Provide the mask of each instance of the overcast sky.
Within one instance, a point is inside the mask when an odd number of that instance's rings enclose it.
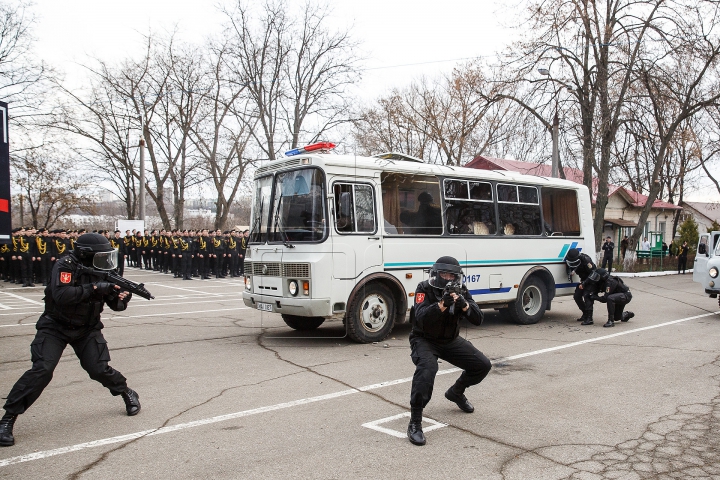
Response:
[[[403,86],[422,75],[434,75],[449,71],[461,59],[493,55],[511,41],[516,33],[508,27],[513,21],[517,0],[432,0],[328,0],[333,12],[330,20],[340,28],[349,27],[353,37],[361,43],[365,67],[359,93],[368,101],[396,86]],[[81,65],[87,63],[90,56],[112,61],[143,54],[142,35],[151,32],[164,32],[176,29],[180,38],[192,42],[201,42],[205,36],[219,33],[224,17],[218,5],[233,5],[232,0],[35,0],[34,12],[39,16],[35,32],[37,39],[36,49],[39,56],[64,72],[70,85],[81,86],[84,73]],[[699,201],[709,201],[717,198],[717,193],[707,182],[707,188],[690,197]]]

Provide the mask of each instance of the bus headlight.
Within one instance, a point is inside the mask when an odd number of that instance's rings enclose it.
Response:
[[[292,279],[289,283],[289,292],[292,296],[296,296],[298,293],[298,285],[297,281],[293,280]]]
[[[245,290],[247,291],[251,291],[252,289],[252,284],[251,277],[245,277]]]
[[[708,272],[711,278],[716,278],[718,275],[718,268],[716,267],[711,267]]]

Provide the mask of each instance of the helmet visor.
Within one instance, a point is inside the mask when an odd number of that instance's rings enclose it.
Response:
[[[102,270],[112,270],[118,267],[118,252],[117,248],[112,250],[107,252],[96,252],[93,257],[93,267]]]
[[[436,270],[431,272],[431,276],[429,282],[432,286],[437,288],[442,289],[449,283],[461,283],[462,275],[458,273],[440,270]]]
[[[571,268],[577,268],[580,264],[580,259],[578,258],[574,260],[566,259],[566,264]]]

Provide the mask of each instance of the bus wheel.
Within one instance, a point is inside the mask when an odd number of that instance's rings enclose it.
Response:
[[[281,314],[282,318],[287,325],[293,329],[303,331],[313,330],[319,327],[326,319],[322,317],[305,317],[293,315]]]
[[[523,285],[517,300],[509,305],[507,309],[502,313],[510,317],[515,323],[523,325],[528,325],[537,323],[545,313],[547,301],[547,290],[543,282],[536,276],[531,276]]]
[[[347,315],[347,327],[349,336],[354,340],[361,343],[369,343],[383,340],[389,335],[394,325],[395,317],[395,309],[393,297],[386,287],[378,283],[370,283],[361,289],[348,306]]]

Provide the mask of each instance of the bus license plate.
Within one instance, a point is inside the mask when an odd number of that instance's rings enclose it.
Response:
[[[257,307],[257,309],[263,311],[271,312],[273,311],[272,306],[272,304],[266,303],[262,303],[258,302]]]

